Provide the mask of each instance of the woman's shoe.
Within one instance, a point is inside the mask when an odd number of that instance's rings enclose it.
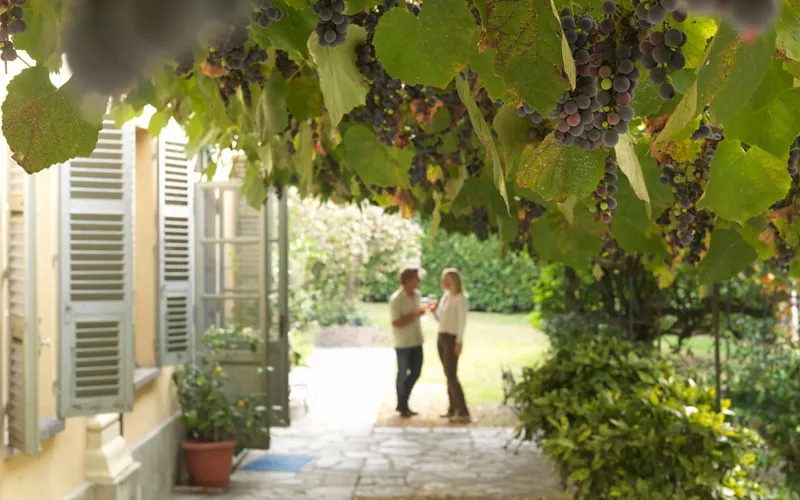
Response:
[[[445,413],[440,415],[440,418],[449,419],[453,417],[455,415],[452,413]]]

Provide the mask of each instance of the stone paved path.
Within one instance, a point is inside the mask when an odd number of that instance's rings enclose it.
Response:
[[[220,500],[336,500],[369,499],[398,500],[402,498],[513,500],[529,499],[546,500],[562,499],[557,477],[533,444],[524,444],[517,455],[502,448],[513,430],[506,428],[455,427],[451,428],[406,428],[374,427],[375,419],[394,366],[394,352],[383,349],[315,349],[312,361],[310,413],[297,415],[291,428],[274,430],[271,451],[250,451],[242,466],[266,454],[314,456],[314,460],[297,473],[236,470],[227,492],[216,497]],[[173,494],[172,500],[206,500],[207,496]]]

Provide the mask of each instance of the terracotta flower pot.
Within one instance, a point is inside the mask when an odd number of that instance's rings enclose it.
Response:
[[[204,442],[182,441],[185,456],[187,469],[194,484],[200,486],[221,488],[228,485],[232,471],[233,458],[236,441],[213,442],[208,443]]]

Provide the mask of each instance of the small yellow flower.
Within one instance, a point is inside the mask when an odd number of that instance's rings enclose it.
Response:
[[[238,403],[238,407],[243,408],[245,407],[245,403],[244,400],[239,400]]]
[[[223,370],[221,366],[217,366],[215,370],[216,374],[221,374]]]

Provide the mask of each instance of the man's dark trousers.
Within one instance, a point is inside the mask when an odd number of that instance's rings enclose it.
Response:
[[[412,390],[420,375],[423,362],[423,350],[422,346],[405,348],[396,348],[398,368],[398,372],[396,381],[397,399],[397,410],[401,412],[409,411],[408,401]]]

